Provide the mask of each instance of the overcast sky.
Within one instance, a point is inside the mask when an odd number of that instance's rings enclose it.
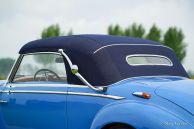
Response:
[[[146,30],[155,23],[158,26],[165,31],[170,26],[176,26],[182,29],[185,35],[185,41],[187,44],[187,56],[184,65],[187,70],[191,68],[194,72],[194,0],[0,0],[0,58],[5,57],[12,57],[16,58],[18,55],[18,51],[22,45],[29,41],[34,40],[40,38],[41,31],[46,27],[52,24],[58,23],[61,27],[61,29],[65,32],[72,28],[75,34],[106,34],[107,28],[110,24],[114,24],[118,23],[124,27],[126,27],[134,22],[142,24],[145,26]]]

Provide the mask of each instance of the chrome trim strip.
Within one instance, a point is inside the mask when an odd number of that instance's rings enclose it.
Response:
[[[14,93],[26,93],[41,94],[54,94],[69,95],[74,95],[83,96],[87,96],[98,97],[111,99],[118,100],[125,99],[125,97],[116,96],[112,95],[98,94],[93,93],[81,92],[65,92],[61,91],[63,92],[59,91],[41,91],[25,90],[9,90],[11,91],[7,90],[1,91],[4,93],[11,93],[9,94]]]
[[[3,104],[4,103],[8,103],[8,101],[4,100],[0,100],[0,105],[2,103]]]
[[[173,64],[171,60],[167,57],[162,55],[148,54],[134,54],[126,56],[126,61],[129,65],[134,66],[140,66],[145,65],[150,66],[148,65],[157,66],[173,66]],[[170,63],[169,65],[167,64],[129,64],[129,63],[127,59],[131,57],[140,57],[140,56],[144,57],[142,56],[147,57],[156,57],[163,58],[167,59]]]
[[[138,97],[142,97],[143,92],[134,92],[131,94]]]
[[[111,95],[99,94],[87,93],[83,92],[85,93],[81,92],[68,92],[68,94],[72,95],[76,95],[89,96],[99,97],[113,99],[118,100],[125,99],[125,97],[123,97]]]
[[[106,45],[99,48],[92,53],[94,54],[101,50],[102,49],[107,48],[105,47],[118,46],[128,45],[131,46],[129,45],[134,46],[156,46],[165,47],[172,50],[170,47],[165,46],[161,45],[157,45],[145,44],[113,44],[109,45]]]
[[[41,94],[67,94],[67,92],[53,91],[42,91],[28,90],[9,90],[11,91],[7,90],[1,91],[4,93],[28,93]]]
[[[31,55],[42,54],[51,54],[62,55],[60,53],[56,52],[33,52],[35,53],[31,53],[21,54],[25,56],[27,55]]]
[[[64,84],[16,84],[10,83],[9,86],[14,87],[57,87],[72,88],[88,88],[88,86],[82,85],[78,85]]]

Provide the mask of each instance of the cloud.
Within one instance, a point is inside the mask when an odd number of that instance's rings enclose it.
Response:
[[[7,56],[15,57],[20,47],[27,42],[36,39],[40,38],[40,34],[43,28],[44,28],[51,24],[59,23],[62,29],[67,32],[71,27],[76,34],[87,33],[106,33],[107,25],[119,23],[124,27],[129,25],[134,22],[140,23],[144,25],[147,29],[154,23],[158,25],[161,29],[165,31],[169,26],[176,26],[182,28],[186,36],[185,41],[188,45],[188,53],[187,57],[185,61],[185,65],[187,69],[194,69],[194,51],[193,53],[194,47],[194,39],[193,35],[194,31],[192,28],[194,25],[194,2],[191,0],[151,0],[147,1],[143,0],[124,0],[120,1],[116,0],[97,0],[93,1],[89,0],[56,0],[58,1],[50,0],[33,0],[29,1],[23,0],[0,0],[0,37],[1,41],[0,44],[1,48],[0,49],[1,52],[0,57],[9,57]]]

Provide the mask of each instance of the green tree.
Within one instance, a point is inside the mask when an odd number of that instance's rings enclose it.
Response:
[[[114,26],[115,25],[110,25],[108,28],[108,34],[111,35],[117,35],[135,37],[144,38],[155,41],[160,42],[169,47],[173,49],[175,52],[179,60],[182,62],[186,55],[186,46],[183,40],[184,40],[184,35],[181,29],[177,29],[176,27],[170,27],[163,36],[162,33],[162,32],[160,28],[158,28],[154,23],[153,25],[149,30],[148,34],[145,34],[145,30],[143,26],[140,24],[133,23],[133,24],[129,26],[124,29],[122,28],[117,24]]]
[[[14,59],[10,58],[4,58],[0,59],[0,73],[1,79],[2,79],[6,78],[10,71],[14,63]]]
[[[65,34],[65,33],[61,31],[60,26],[57,24],[53,24],[55,25],[51,25],[44,29],[41,34],[41,38],[58,37],[56,36],[69,35],[73,35],[73,30],[72,29],[68,30],[70,31],[66,33],[68,34]]]
[[[131,32],[132,34],[131,29],[131,27],[129,25],[124,31],[124,36],[128,36],[131,37],[132,36]]]
[[[117,35],[121,36],[124,35],[123,32],[122,28],[117,24],[118,25],[112,26],[114,25],[110,25],[108,28],[108,34],[111,35]]]
[[[184,35],[181,29],[177,29],[176,27],[170,27],[166,32],[164,35],[164,37],[163,44],[173,49],[175,52],[179,60],[182,62],[186,55],[186,45],[183,40],[184,40]]]
[[[135,22],[131,27],[130,35],[133,37],[145,38],[144,37],[145,31],[144,27],[140,24],[141,25],[137,25]],[[128,27],[128,29],[129,29],[129,28]],[[126,30],[125,29],[125,31],[126,31]]]
[[[42,38],[55,37],[60,36],[64,33],[62,33],[58,24],[54,24],[56,25],[51,25],[43,30],[41,36]]]
[[[122,27],[120,27],[117,23],[114,27],[114,25],[110,25],[108,28],[108,34],[111,35],[116,35],[125,36],[136,37],[143,38],[144,34],[145,34],[145,30],[143,26],[141,25],[142,24],[138,25],[135,23],[133,24],[131,24],[133,25],[126,28],[127,29],[122,29]]]
[[[146,37],[147,39],[159,42],[161,42],[161,38],[162,34],[161,36],[161,31],[154,23],[153,25],[150,29]]]

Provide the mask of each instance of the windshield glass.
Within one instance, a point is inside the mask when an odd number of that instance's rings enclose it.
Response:
[[[55,82],[66,82],[67,80],[65,65],[63,59],[64,58],[60,55],[54,54],[41,53],[43,54],[34,54],[26,55],[24,56],[16,74],[14,78],[14,82],[28,82],[35,81],[42,82],[46,81]]]

